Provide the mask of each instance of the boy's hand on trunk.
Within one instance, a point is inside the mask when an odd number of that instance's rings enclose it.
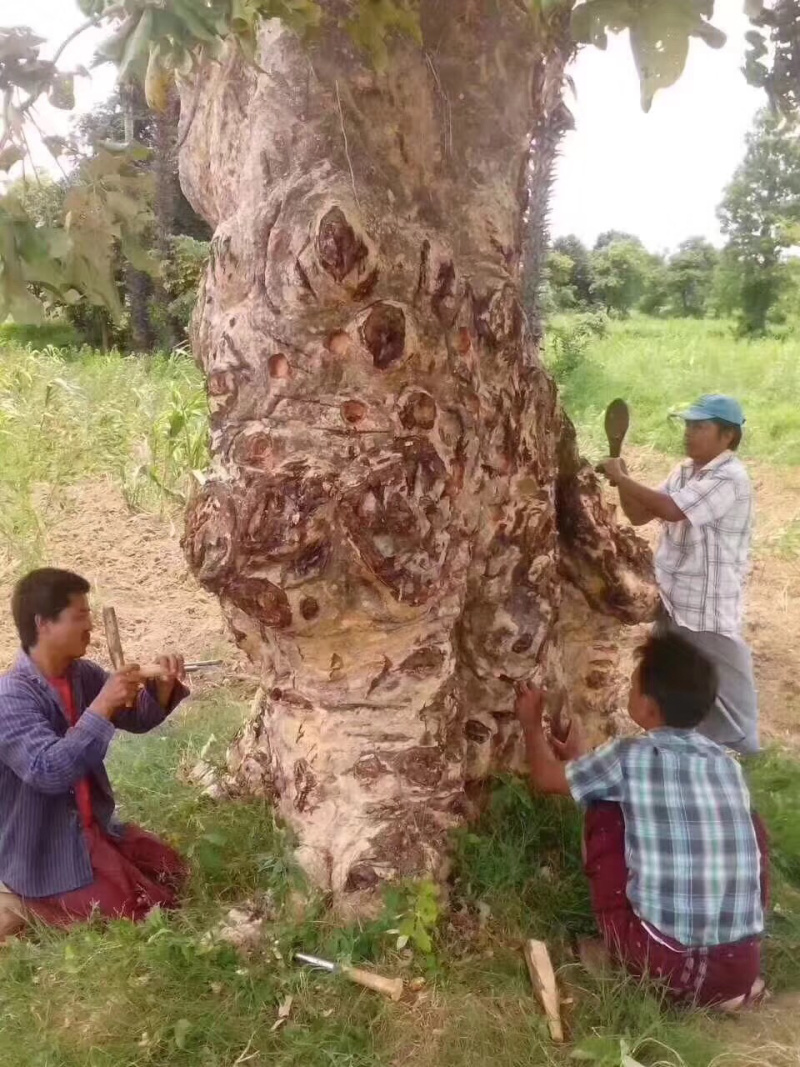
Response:
[[[530,682],[520,682],[517,687],[515,710],[524,735],[532,786],[537,792],[569,795],[569,789],[564,766],[556,757],[544,732],[543,719],[546,696],[545,690]]]
[[[573,716],[564,727],[563,719],[560,723],[551,722],[551,733],[550,742],[553,753],[563,762],[569,762],[586,754],[588,748],[583,727],[580,721]]]
[[[542,723],[546,693],[544,689],[537,686],[532,682],[527,681],[517,683],[517,693],[515,705],[515,712],[519,722],[525,731],[532,730],[542,730]]]

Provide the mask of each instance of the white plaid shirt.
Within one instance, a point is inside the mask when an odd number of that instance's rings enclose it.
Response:
[[[735,637],[741,632],[743,609],[743,587],[748,569],[753,510],[752,489],[745,467],[733,452],[727,451],[699,470],[690,459],[681,463],[659,489],[668,494],[686,515],[686,521],[662,524],[662,534],[655,560],[656,576],[662,600],[669,615],[677,624],[696,632],[714,632]]]
[[[640,737],[614,740],[586,756],[565,764],[572,797],[583,806],[602,801],[620,803],[625,821],[625,853],[628,872],[628,899],[639,918],[685,946],[711,946],[730,943],[762,933],[764,922],[760,885],[760,855],[750,809],[750,796],[739,764],[715,743],[692,730],[660,728]]]

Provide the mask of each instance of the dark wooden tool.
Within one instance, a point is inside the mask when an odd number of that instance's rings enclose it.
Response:
[[[625,401],[620,398],[616,398],[607,406],[604,423],[609,449],[609,458],[620,459],[623,442],[629,427],[630,418],[628,406]],[[599,473],[603,473],[603,465],[597,465],[594,469]],[[626,470],[623,459],[623,469]]]
[[[605,431],[608,441],[610,458],[620,458],[623,442],[629,428],[630,418],[628,406],[624,400],[616,398],[608,405],[605,415]]]

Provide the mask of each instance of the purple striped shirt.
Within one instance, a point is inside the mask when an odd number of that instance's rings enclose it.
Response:
[[[142,734],[158,726],[188,693],[184,686],[178,686],[166,711],[147,688],[140,693],[134,708],[117,713],[113,723],[87,709],[106,682],[108,673],[90,660],[76,660],[69,672],[78,720],[71,728],[57,694],[23,651],[10,671],[0,678],[0,881],[19,896],[38,898],[66,893],[92,883],[93,875],[76,802],[75,785],[83,776],[89,777],[94,817],[107,834],[118,836],[122,826],[114,819],[115,800],[103,762],[115,728]]]

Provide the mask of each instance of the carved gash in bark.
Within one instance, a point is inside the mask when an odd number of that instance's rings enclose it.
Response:
[[[189,510],[184,546],[195,574],[220,597],[236,636],[263,673],[266,697],[234,748],[230,766],[240,788],[270,795],[299,834],[299,858],[316,882],[337,892],[369,889],[385,877],[441,871],[448,829],[468,811],[467,784],[519,759],[512,687],[499,676],[546,678],[557,695],[563,689],[562,585],[574,582],[598,609],[630,622],[645,617],[654,606],[648,556],[641,543],[619,530],[601,501],[595,476],[578,462],[573,433],[527,334],[519,300],[519,263],[530,143],[548,110],[559,106],[568,39],[563,23],[538,40],[522,5],[483,0],[453,4],[421,0],[422,43],[394,39],[387,68],[379,74],[332,17],[312,44],[303,43],[275,21],[262,26],[258,71],[233,51],[203,72],[184,100],[182,183],[193,205],[215,228],[212,257],[195,318],[195,351],[208,379],[215,469]]]

